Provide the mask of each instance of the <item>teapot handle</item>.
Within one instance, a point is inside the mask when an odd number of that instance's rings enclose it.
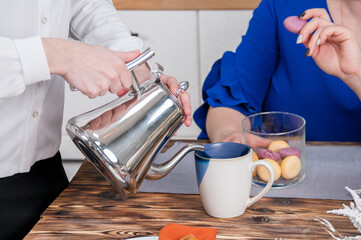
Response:
[[[126,64],[126,66],[129,70],[131,73],[132,77],[132,81],[131,90],[133,93],[137,93],[141,90],[137,79],[135,74],[133,70],[134,70],[141,65],[147,61],[156,54],[150,48],[148,48],[135,59],[130,62]]]
[[[189,144],[185,146],[180,150],[169,160],[161,164],[157,164],[153,163],[145,177],[148,180],[157,180],[162,178],[172,171],[171,170],[183,159],[183,157],[191,151],[199,150],[204,151],[204,145],[202,144]]]
[[[129,70],[130,71],[134,70],[135,69],[141,65],[145,62],[147,61],[155,55],[154,51],[149,48],[148,48],[143,52],[136,58],[130,62],[127,63],[126,66]]]

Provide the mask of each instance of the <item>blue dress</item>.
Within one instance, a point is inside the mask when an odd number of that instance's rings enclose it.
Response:
[[[361,142],[361,103],[357,96],[342,80],[324,73],[315,63],[311,57],[304,57],[305,49],[303,44],[296,45],[297,35],[287,31],[283,25],[284,19],[293,15],[297,16],[307,9],[314,8],[327,8],[326,0],[263,0],[254,12],[247,32],[235,52],[225,52],[221,59],[215,62],[203,85],[202,94],[204,102],[197,110],[194,115],[195,121],[202,130],[199,138],[207,138],[205,126],[206,115],[209,107],[227,107],[237,110],[246,115],[268,111],[283,111],[298,114],[306,119],[306,141],[344,141]]]

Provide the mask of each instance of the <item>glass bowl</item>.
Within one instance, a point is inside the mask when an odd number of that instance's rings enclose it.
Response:
[[[271,163],[275,171],[275,181],[271,188],[282,188],[291,186],[302,181],[305,177],[305,128],[306,122],[304,118],[296,114],[285,112],[263,112],[251,115],[242,120],[241,124],[242,132],[242,143],[249,145],[254,151],[253,160],[265,159]],[[257,167],[253,173],[253,184],[260,186],[266,186],[269,175],[264,167]]]

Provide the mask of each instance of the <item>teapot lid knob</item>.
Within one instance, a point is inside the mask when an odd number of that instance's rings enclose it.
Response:
[[[189,86],[189,82],[187,81],[182,81],[178,84],[179,88],[177,91],[177,95],[176,96],[180,95],[181,93],[187,90]]]

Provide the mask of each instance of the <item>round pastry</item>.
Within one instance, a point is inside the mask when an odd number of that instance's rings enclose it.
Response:
[[[258,156],[257,155],[254,151],[253,154],[253,161],[255,161],[259,160]],[[252,177],[255,177],[256,175],[256,169],[255,169],[252,174]]]
[[[275,161],[271,159],[262,159],[268,161],[272,166],[274,170],[274,181],[276,181],[280,178],[281,174],[281,168],[279,164]],[[258,166],[257,169],[257,173],[258,175],[262,180],[267,182],[269,179],[270,175],[267,168],[263,166]]]
[[[253,161],[257,161],[259,159],[256,153],[254,151],[253,153]]]
[[[290,16],[285,19],[283,23],[286,29],[291,32],[294,33],[298,34],[299,32],[307,22],[308,21],[303,20],[296,16]]]
[[[301,155],[300,150],[296,149],[298,148],[293,147],[289,147],[287,148],[283,148],[278,151],[279,155],[280,153],[281,158],[285,158],[289,156],[295,156],[300,157]]]
[[[289,156],[284,159],[283,160],[281,166],[282,177],[286,179],[292,179],[296,177],[300,173],[301,167],[301,162],[299,157],[295,156]]]
[[[259,159],[271,159],[276,161],[280,161],[281,159],[281,157],[279,153],[275,152],[272,151],[264,148],[260,148],[256,150],[258,151],[256,152]]]
[[[189,234],[181,238],[179,239],[181,240],[197,240],[197,239],[194,235],[190,234]]]
[[[289,147],[288,143],[286,141],[282,140],[278,140],[271,142],[268,147],[268,150],[270,150],[274,152],[278,152],[281,149]]]

